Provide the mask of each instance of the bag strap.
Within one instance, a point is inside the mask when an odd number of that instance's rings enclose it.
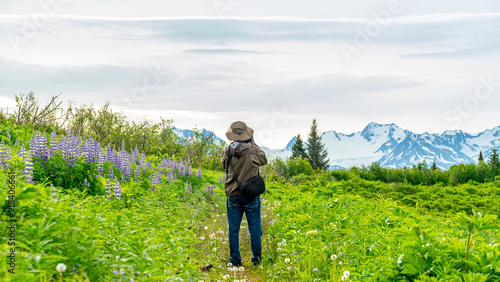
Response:
[[[228,158],[229,163],[233,171],[234,176],[237,183],[237,187],[241,186],[240,185],[236,174],[232,163],[231,161],[232,155],[233,157],[233,152],[229,153],[230,150],[231,152],[231,146],[228,146],[228,151],[227,149],[226,154]]]

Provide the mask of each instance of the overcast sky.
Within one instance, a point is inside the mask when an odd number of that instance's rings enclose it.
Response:
[[[306,1],[220,0],[79,1],[59,0],[1,0],[0,5],[0,107],[14,106],[14,95],[33,91],[41,101],[46,101],[53,95],[61,93],[62,100],[97,105],[110,101],[113,107],[136,120],[158,120],[160,116],[174,119],[174,125],[180,128],[207,128],[222,138],[231,121],[242,120],[255,129],[257,143],[272,148],[283,148],[296,133],[307,136],[313,118],[317,119],[321,131],[333,130],[345,133],[360,131],[370,122],[392,123],[414,132],[442,132],[446,129],[459,129],[473,133],[500,125],[500,1],[438,1],[310,0]]]

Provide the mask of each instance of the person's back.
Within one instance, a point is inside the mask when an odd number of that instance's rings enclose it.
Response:
[[[242,218],[244,212],[246,215],[250,234],[252,254],[252,261],[255,266],[262,259],[261,252],[261,238],[262,234],[261,219],[261,205],[260,196],[250,199],[244,198],[238,188],[238,185],[259,174],[259,166],[267,164],[267,159],[265,153],[257,146],[253,140],[253,130],[240,121],[233,123],[225,134],[232,143],[224,149],[222,160],[223,166],[226,171],[225,188],[225,193],[227,197],[227,211],[229,230],[228,234],[230,251],[230,261],[233,265],[237,266],[241,264],[241,256],[239,250],[239,231]]]

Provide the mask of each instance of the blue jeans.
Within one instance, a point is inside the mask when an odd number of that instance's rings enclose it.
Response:
[[[234,265],[239,265],[241,262],[241,257],[239,249],[239,232],[242,219],[244,212],[246,215],[251,240],[252,260],[253,263],[258,263],[262,260],[261,253],[262,249],[261,242],[262,231],[261,222],[261,205],[260,196],[255,197],[252,201],[248,201],[241,195],[236,195],[238,196],[227,197],[227,214],[229,227],[229,231],[228,235],[229,239],[230,257],[230,262]]]

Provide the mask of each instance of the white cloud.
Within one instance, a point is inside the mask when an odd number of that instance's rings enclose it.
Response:
[[[206,17],[197,17],[178,11],[172,16],[191,16],[182,18],[146,18],[154,15],[151,7],[149,16],[138,11],[136,19],[121,19],[123,11],[100,15],[82,7],[77,17],[62,15],[52,17],[49,23],[23,42],[18,51],[14,51],[8,39],[21,31],[27,17],[0,16],[0,31],[4,31],[0,43],[0,102],[11,101],[14,94],[32,91],[42,100],[54,94],[64,93],[61,98],[87,104],[110,100],[113,106],[139,118],[147,113],[149,118],[156,119],[160,116],[176,119],[175,125],[182,128],[201,127],[214,130],[221,138],[232,120],[244,120],[258,132],[267,132],[268,136],[262,136],[261,144],[270,147],[283,147],[294,134],[307,135],[312,119],[317,118],[322,129],[349,133],[360,130],[369,122],[392,123],[419,132],[452,127],[443,117],[443,113],[473,94],[480,76],[494,75],[500,81],[497,67],[499,63],[500,14],[480,14],[480,9],[470,10],[475,14],[413,14],[407,11],[384,28],[348,62],[339,47],[341,43],[355,44],[356,31],[374,19],[370,11],[351,14],[349,18],[320,19],[329,15],[318,13],[320,9],[303,4],[304,14],[298,13],[299,4],[295,3],[279,17],[264,18],[268,13],[251,13],[253,2],[244,3],[248,19],[236,14],[223,20]],[[486,101],[482,101],[479,107],[461,125],[463,130],[493,127],[500,116],[494,105],[500,102],[499,90]],[[291,114],[286,123],[276,121],[276,112],[285,109]],[[319,1],[312,4],[333,5],[333,1]],[[85,3],[73,3],[64,8],[72,9]],[[355,6],[346,5],[338,8],[347,11]],[[130,7],[132,2],[122,1],[123,7]],[[138,90],[145,95],[134,100]],[[380,2],[375,10],[386,5]],[[315,14],[313,19],[303,18]]]

